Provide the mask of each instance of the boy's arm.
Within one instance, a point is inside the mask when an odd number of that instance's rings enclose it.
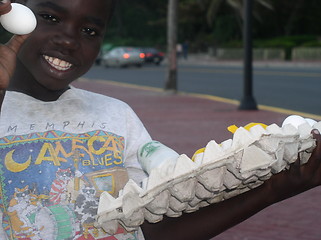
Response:
[[[164,217],[164,219],[160,222],[155,224],[145,223],[141,226],[146,240],[158,240],[162,239],[171,240],[208,240],[250,217],[271,204],[266,197],[268,193],[266,186],[260,186],[260,187],[224,201],[202,208],[195,212],[187,214],[183,214],[181,217],[175,218]]]
[[[163,221],[155,224],[145,223],[141,226],[147,240],[172,240],[207,240],[217,235],[257,213],[263,209],[273,204],[308,190],[321,184],[321,137],[318,131],[313,131],[313,135],[317,142],[317,146],[306,165],[300,166],[299,159],[293,164],[290,169],[274,175],[261,186],[230,199],[209,206],[201,209],[193,213],[188,214],[184,214],[180,217],[176,218],[171,218],[165,217]]]

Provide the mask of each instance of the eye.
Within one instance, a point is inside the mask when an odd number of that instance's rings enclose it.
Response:
[[[98,35],[97,31],[91,28],[83,28],[82,31],[84,33],[88,35],[89,36],[93,36],[91,37],[96,36]]]
[[[41,17],[45,20],[50,22],[57,23],[59,22],[58,18],[52,15],[48,14],[40,14]]]

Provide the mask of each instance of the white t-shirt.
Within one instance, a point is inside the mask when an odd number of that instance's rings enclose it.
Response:
[[[0,227],[0,239],[29,239],[33,240],[80,239],[143,239],[142,233],[125,233],[121,227],[117,234],[112,237],[93,226],[98,205],[99,196],[102,191],[107,191],[116,197],[129,178],[139,182],[146,177],[137,160],[137,148],[151,139],[145,128],[134,112],[127,104],[116,99],[75,88],[67,90],[57,101],[44,102],[18,92],[7,91],[2,107],[0,121],[0,209],[3,215]]]

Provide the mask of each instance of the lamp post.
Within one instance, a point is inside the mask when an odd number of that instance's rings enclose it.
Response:
[[[176,51],[177,37],[177,22],[178,4],[178,0],[168,0],[168,18],[167,22],[168,26],[167,31],[167,47],[168,67],[166,79],[165,90],[172,90],[176,92],[177,90],[177,55]]]
[[[253,83],[252,78],[253,80],[252,65],[252,8],[253,0],[244,0],[244,26],[243,33],[244,55],[244,69],[243,78],[244,76],[243,83],[243,97],[240,104],[239,109],[242,110],[257,110],[257,105],[255,100],[253,96]]]

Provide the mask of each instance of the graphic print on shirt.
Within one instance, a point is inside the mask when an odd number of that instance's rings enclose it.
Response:
[[[96,131],[80,134],[73,134],[57,131],[49,131],[19,136],[11,136],[0,139],[0,209],[3,215],[0,227],[0,239],[2,239],[2,233],[6,235],[4,239],[17,240],[48,240],[91,239],[136,239],[135,234],[125,234],[122,228],[115,236],[110,236],[101,229],[95,229],[94,222],[98,207],[98,202],[101,192],[106,191],[115,196],[128,180],[128,176],[123,164],[124,138],[105,131]]]
[[[50,195],[50,201],[54,202],[52,203],[54,204],[67,203],[67,193],[66,195],[67,189],[67,185],[72,178],[72,173],[70,168],[65,169],[61,169],[59,167],[56,173],[56,178],[53,182],[51,186]]]

